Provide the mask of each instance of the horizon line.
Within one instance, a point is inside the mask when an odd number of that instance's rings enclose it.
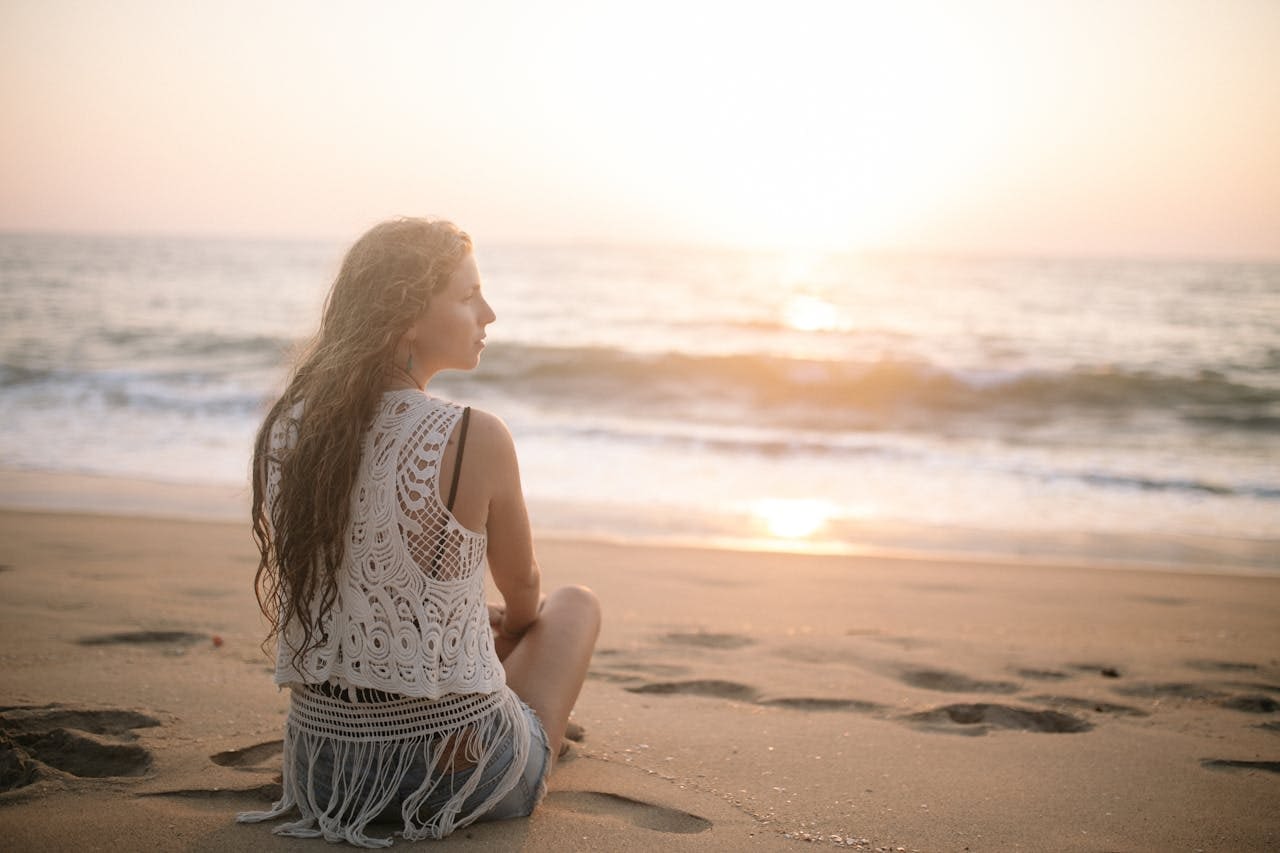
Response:
[[[636,239],[630,240],[598,235],[543,237],[506,235],[478,241],[482,245],[510,248],[551,249],[599,249],[623,251],[662,250],[688,252],[714,252],[776,254],[803,253],[831,256],[942,258],[962,260],[1183,263],[1262,265],[1280,264],[1280,250],[1255,252],[1204,251],[1197,253],[1144,250],[1019,248],[901,245],[835,247],[818,245],[768,245],[748,246],[721,240]],[[317,233],[283,232],[272,233],[252,232],[143,229],[104,229],[0,226],[0,237],[72,237],[118,239],[282,243],[331,243],[341,246],[355,241],[356,237]]]

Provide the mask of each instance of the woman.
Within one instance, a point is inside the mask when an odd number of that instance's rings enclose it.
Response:
[[[402,218],[376,225],[350,248],[328,297],[320,329],[258,433],[254,457],[253,528],[260,552],[256,594],[277,638],[276,683],[292,689],[285,734],[282,799],[267,812],[242,814],[244,822],[275,818],[297,808],[302,819],[277,827],[277,834],[343,840],[362,846],[386,846],[392,839],[366,836],[369,822],[394,820],[405,839],[438,838],[472,822],[528,815],[540,798],[585,675],[599,626],[599,603],[585,587],[562,588],[543,598],[512,438],[500,418],[425,394],[428,383],[439,370],[476,368],[493,312],[483,295],[469,237],[449,222]],[[486,557],[503,606],[485,604],[482,565]]]

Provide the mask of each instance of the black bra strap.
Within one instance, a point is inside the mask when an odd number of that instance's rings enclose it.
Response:
[[[467,432],[471,410],[469,406],[464,409],[460,428],[458,446],[451,486],[447,502],[447,509],[452,512],[456,491],[458,486]]]

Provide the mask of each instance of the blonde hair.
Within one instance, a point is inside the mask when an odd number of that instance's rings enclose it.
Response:
[[[319,330],[301,352],[285,391],[272,407],[257,434],[253,460],[252,529],[260,557],[254,585],[259,604],[272,626],[267,645],[292,618],[302,626],[305,640],[294,659],[319,642],[319,622],[334,604],[338,571],[344,556],[350,497],[358,471],[363,439],[382,393],[401,338],[472,249],[471,238],[449,221],[403,218],[378,223],[351,245],[327,297]],[[288,418],[300,402],[304,407],[296,426],[296,442],[286,451],[273,453],[270,439],[274,424]],[[280,464],[279,491],[267,516],[265,497],[267,462]]]

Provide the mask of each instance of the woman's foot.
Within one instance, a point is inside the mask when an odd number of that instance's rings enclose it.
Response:
[[[585,730],[583,726],[575,721],[571,720],[567,722],[563,740],[562,740],[559,752],[558,757],[563,758],[568,752],[571,746],[570,742],[581,742],[585,736]]]

